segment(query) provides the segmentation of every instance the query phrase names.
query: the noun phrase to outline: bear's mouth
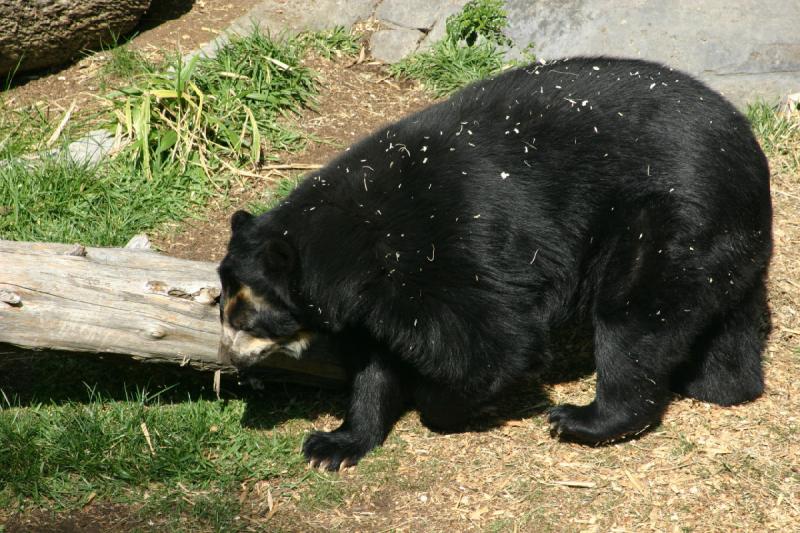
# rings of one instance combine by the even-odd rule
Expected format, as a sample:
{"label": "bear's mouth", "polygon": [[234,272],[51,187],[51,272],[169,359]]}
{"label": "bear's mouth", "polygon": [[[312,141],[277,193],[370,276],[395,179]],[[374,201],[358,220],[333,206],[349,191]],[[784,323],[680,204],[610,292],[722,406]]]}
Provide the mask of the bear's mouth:
{"label": "bear's mouth", "polygon": [[281,354],[298,360],[311,342],[312,336],[310,332],[302,331],[290,338],[282,339],[271,339],[256,337],[242,330],[236,330],[224,324],[218,354],[218,362],[222,364],[231,364],[239,368],[246,368],[254,365],[266,359],[275,354]]}

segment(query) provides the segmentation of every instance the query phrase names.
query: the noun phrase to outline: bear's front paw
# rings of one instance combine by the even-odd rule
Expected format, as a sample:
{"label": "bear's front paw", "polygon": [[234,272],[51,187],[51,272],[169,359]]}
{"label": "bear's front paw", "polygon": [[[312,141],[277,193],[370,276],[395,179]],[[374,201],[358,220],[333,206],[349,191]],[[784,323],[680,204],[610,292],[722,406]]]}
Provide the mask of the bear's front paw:
{"label": "bear's front paw", "polygon": [[348,430],[337,430],[332,432],[314,432],[307,437],[303,445],[303,452],[311,467],[332,471],[336,471],[356,464],[372,447]]}
{"label": "bear's front paw", "polygon": [[604,415],[600,410],[595,402],[585,406],[579,406],[568,404],[560,405],[551,409],[549,413],[549,422],[552,435],[563,439],[590,444],[600,444],[626,437],[632,434],[645,429],[647,425],[637,428],[635,422],[631,420],[623,420],[618,417]]}

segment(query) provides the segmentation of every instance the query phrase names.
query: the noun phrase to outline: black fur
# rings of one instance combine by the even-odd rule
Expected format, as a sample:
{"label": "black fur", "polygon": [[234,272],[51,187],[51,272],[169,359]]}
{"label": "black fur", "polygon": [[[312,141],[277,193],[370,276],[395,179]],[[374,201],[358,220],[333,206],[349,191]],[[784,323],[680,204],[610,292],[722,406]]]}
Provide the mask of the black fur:
{"label": "black fur", "polygon": [[[377,131],[310,176],[279,207],[255,219],[237,216],[228,256],[223,263],[223,284],[244,283],[292,316],[304,329],[327,332],[340,340],[353,376],[351,407],[341,428],[331,433],[314,433],[304,444],[307,457],[332,469],[354,462],[383,440],[410,400],[429,426],[448,430],[458,428],[520,376],[547,363],[549,332],[574,314],[593,326],[597,381],[596,399],[588,406],[558,405],[549,416],[555,433],[592,444],[631,435],[659,421],[673,391],[725,405],[752,400],[762,393],[760,320],[765,311],[764,280],[771,251],[771,212],[768,165],[744,118],[720,96],[687,75],[650,62],[602,58],[579,58],[515,69],[468,87],[447,100]],[[266,268],[273,240],[283,243],[277,263],[290,266],[278,274]]]}

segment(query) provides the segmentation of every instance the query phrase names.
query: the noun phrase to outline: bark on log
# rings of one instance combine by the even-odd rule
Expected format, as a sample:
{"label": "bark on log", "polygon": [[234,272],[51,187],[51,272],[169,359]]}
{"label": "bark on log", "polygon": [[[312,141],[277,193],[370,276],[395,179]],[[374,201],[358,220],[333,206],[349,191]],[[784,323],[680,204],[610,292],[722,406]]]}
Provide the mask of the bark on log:
{"label": "bark on log", "polygon": [[16,71],[20,72],[57,65],[67,62],[84,49],[97,47],[103,43],[110,44],[116,37],[130,32],[150,5],[150,0],[83,0],[79,1],[47,0],[1,0],[0,5],[0,75]]}
{"label": "bark on log", "polygon": [[[173,362],[205,369],[236,370],[217,361],[220,330],[218,306],[219,284],[214,263],[183,260],[140,249],[95,248],[64,244],[19,242],[0,240],[0,343],[7,343],[26,348],[125,354],[144,360]],[[334,386],[345,379],[341,367],[322,339],[300,360],[279,356],[269,357],[259,376],[269,380]]]}

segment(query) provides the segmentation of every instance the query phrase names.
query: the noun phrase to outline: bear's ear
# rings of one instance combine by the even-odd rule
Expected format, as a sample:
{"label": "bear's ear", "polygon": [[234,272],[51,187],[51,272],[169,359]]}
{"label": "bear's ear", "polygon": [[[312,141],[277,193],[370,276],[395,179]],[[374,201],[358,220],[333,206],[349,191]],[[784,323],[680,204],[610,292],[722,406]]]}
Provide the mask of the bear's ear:
{"label": "bear's ear", "polygon": [[231,220],[231,229],[233,233],[235,233],[251,222],[254,216],[248,212],[243,210],[238,210],[232,215]]}
{"label": "bear's ear", "polygon": [[268,271],[275,273],[281,273],[290,271],[294,264],[295,260],[295,255],[294,251],[290,245],[284,241],[279,239],[269,239],[264,246],[264,263]]}

